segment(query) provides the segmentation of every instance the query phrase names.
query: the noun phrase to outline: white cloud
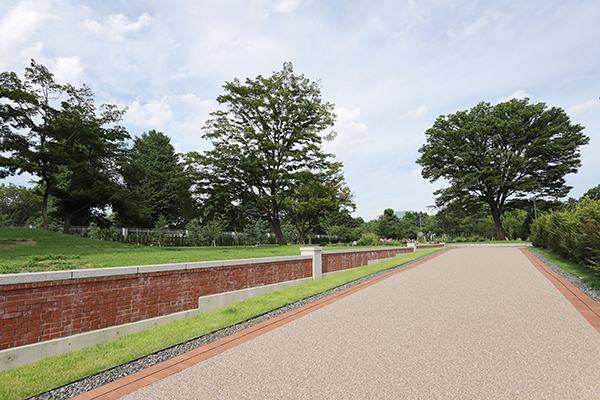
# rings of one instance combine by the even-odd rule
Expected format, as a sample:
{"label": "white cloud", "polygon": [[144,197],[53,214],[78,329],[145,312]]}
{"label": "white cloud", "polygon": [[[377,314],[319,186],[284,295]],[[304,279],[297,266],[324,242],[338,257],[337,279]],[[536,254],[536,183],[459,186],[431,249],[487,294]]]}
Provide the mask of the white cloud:
{"label": "white cloud", "polygon": [[[333,141],[323,141],[323,150],[328,153],[333,153],[337,159],[343,162],[349,158],[357,156],[362,156],[368,152],[368,148],[374,144],[367,124],[361,120],[361,110],[359,107],[351,109],[340,107],[336,107],[334,111],[337,117],[337,120],[332,130],[338,134]],[[326,134],[331,131],[328,130],[322,133]]]}
{"label": "white cloud", "polygon": [[202,110],[207,110],[211,108],[214,104],[212,100],[203,100],[195,95],[190,93],[186,94],[177,96],[177,100],[188,107],[193,109]]}
{"label": "white cloud", "polygon": [[581,104],[575,105],[569,108],[568,113],[576,114],[583,113],[599,108],[600,108],[600,100],[598,99],[595,99],[591,100]]}
{"label": "white cloud", "polygon": [[348,109],[341,107],[337,107],[334,112],[335,113],[337,117],[338,123],[344,123],[358,119],[362,110],[358,107],[353,109]]}
{"label": "white cloud", "polygon": [[75,86],[79,86],[82,84],[81,79],[84,69],[79,56],[72,57],[58,57],[52,70],[53,71],[55,78],[58,83],[64,84],[69,83]]}
{"label": "white cloud", "polygon": [[360,116],[360,107],[349,109],[341,107],[337,107],[334,112],[337,117],[337,121],[333,129],[337,132],[338,136],[333,141],[335,147],[343,146],[344,147],[352,146],[369,141],[368,131],[369,129],[366,123],[359,120]]}
{"label": "white cloud", "polygon": [[421,167],[420,167],[416,169],[410,174],[410,178],[417,178],[421,179],[422,177],[421,173],[423,168]]}
{"label": "white cloud", "polygon": [[39,43],[31,43],[31,39],[35,32],[43,28],[46,21],[51,20],[57,20],[60,18],[49,11],[51,2],[47,1],[35,1],[21,1],[16,3],[5,15],[0,21],[0,55],[3,57],[14,57],[14,52],[19,52],[23,47],[31,49],[38,49],[43,46]]}
{"label": "white cloud", "polygon": [[529,94],[524,90],[518,90],[511,95],[507,97],[502,98],[498,100],[498,103],[507,102],[513,99],[524,100],[522,99],[528,98],[532,99],[534,97],[533,96]]}
{"label": "white cloud", "polygon": [[210,113],[214,109],[215,103],[211,100],[204,100],[193,94],[189,93],[181,95],[165,96],[158,100],[152,100],[142,104],[139,100],[128,104],[128,110],[124,117],[124,122],[133,136],[137,136],[141,131],[153,129],[163,132],[172,139],[172,143],[178,152],[186,153],[190,151],[206,150],[209,146],[208,142],[202,138],[202,129]]}
{"label": "white cloud", "polygon": [[162,130],[167,127],[173,116],[173,112],[168,98],[165,97],[159,101],[150,101],[142,105],[139,101],[135,101],[128,106],[128,110],[123,120],[127,123],[131,123],[143,128]]}
{"label": "white cloud", "polygon": [[211,100],[203,100],[193,94],[186,94],[175,97],[174,102],[181,115],[179,124],[174,128],[178,133],[178,137],[182,138],[175,144],[178,151],[183,152],[187,152],[193,150],[199,150],[202,132],[202,128],[209,117],[209,113],[213,110],[215,103]]}
{"label": "white cloud", "polygon": [[272,7],[275,12],[277,13],[281,13],[292,14],[299,6],[301,2],[300,0],[277,0],[279,1],[275,1]]}
{"label": "white cloud", "polygon": [[501,19],[502,15],[499,11],[488,10],[475,21],[465,26],[457,33],[455,29],[448,30],[447,35],[452,39],[459,37],[463,39],[479,35],[489,27],[497,20]]}
{"label": "white cloud", "polygon": [[427,110],[427,108],[424,104],[417,109],[415,110],[411,110],[404,114],[400,117],[401,119],[406,118],[416,118],[420,116],[426,112]]}
{"label": "white cloud", "polygon": [[152,21],[152,17],[148,13],[144,13],[138,18],[137,22],[129,22],[128,18],[122,14],[111,15],[103,24],[96,21],[87,19],[82,24],[83,28],[90,32],[103,36],[112,41],[124,41],[126,34],[138,32],[147,26],[149,26]]}

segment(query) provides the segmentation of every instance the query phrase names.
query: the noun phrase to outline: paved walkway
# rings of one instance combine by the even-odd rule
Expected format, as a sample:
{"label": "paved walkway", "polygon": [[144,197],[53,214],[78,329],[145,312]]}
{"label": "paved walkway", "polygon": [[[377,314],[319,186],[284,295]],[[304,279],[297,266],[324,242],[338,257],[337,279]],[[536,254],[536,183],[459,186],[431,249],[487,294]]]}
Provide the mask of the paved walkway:
{"label": "paved walkway", "polygon": [[125,395],[124,399],[389,399],[600,399],[600,307],[567,281],[555,274],[526,251],[514,248],[478,247],[448,250],[415,266],[386,274],[314,303],[77,397],[81,399],[111,399]]}

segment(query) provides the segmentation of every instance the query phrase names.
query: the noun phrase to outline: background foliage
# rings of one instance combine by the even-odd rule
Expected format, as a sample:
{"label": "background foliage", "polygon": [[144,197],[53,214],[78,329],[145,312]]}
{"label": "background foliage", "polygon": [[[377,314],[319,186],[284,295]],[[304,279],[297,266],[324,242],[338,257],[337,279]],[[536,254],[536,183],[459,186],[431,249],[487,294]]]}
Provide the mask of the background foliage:
{"label": "background foliage", "polygon": [[531,226],[531,235],[534,246],[550,249],[565,258],[600,270],[600,199],[583,198],[574,205],[567,205],[560,211],[553,212],[540,216],[538,220],[533,222]]}
{"label": "background foliage", "polygon": [[529,98],[521,100],[515,99],[495,105],[481,102],[469,110],[438,117],[431,128],[425,132],[426,142],[419,150],[421,155],[416,162],[423,167],[422,176],[432,182],[444,177],[450,185],[435,192],[437,205],[445,205],[460,199],[477,200],[486,204],[495,224],[497,240],[505,240],[506,234],[502,219],[504,212],[518,208],[523,197],[554,198],[564,198],[572,188],[566,185],[565,175],[576,172],[581,165],[579,148],[590,141],[582,132],[584,128],[577,124],[572,124],[568,115],[561,109],[556,107],[548,108],[545,103],[529,104]]}

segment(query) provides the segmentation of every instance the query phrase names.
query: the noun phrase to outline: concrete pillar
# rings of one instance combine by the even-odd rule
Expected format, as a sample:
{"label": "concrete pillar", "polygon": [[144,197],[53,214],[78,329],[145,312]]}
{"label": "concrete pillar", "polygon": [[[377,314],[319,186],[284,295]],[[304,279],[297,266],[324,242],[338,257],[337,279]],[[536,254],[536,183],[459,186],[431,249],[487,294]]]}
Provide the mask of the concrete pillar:
{"label": "concrete pillar", "polygon": [[313,280],[318,280],[322,278],[322,248],[317,246],[312,247],[300,247],[301,255],[308,255],[312,256],[313,262],[312,261],[313,267]]}
{"label": "concrete pillar", "polygon": [[413,252],[416,252],[417,250],[417,243],[407,243],[407,247],[411,247],[413,248]]}

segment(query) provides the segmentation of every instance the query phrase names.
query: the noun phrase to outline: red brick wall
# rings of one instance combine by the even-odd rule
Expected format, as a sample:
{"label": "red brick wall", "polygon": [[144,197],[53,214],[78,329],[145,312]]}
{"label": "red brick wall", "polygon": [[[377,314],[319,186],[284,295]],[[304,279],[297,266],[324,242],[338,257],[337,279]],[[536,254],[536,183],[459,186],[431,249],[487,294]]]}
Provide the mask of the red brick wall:
{"label": "red brick wall", "polygon": [[[275,260],[252,264],[118,275],[29,283],[0,285],[0,350],[67,336],[197,308],[199,297],[219,293],[310,277],[312,273],[312,259],[295,260]],[[408,248],[351,252],[327,252],[322,255],[323,273],[330,272],[367,265],[369,260],[394,257],[399,254],[413,251]]]}
{"label": "red brick wall", "polygon": [[322,272],[325,273],[338,271],[367,265],[370,260],[375,260],[380,259],[391,258],[401,254],[413,252],[412,246],[411,248],[407,248],[375,249],[366,251],[344,252],[335,252],[323,253],[322,260]]}
{"label": "red brick wall", "polygon": [[0,350],[90,331],[197,308],[199,297],[206,295],[310,277],[312,273],[312,261],[304,260],[271,262],[255,264],[148,273],[10,285],[0,285]]}

